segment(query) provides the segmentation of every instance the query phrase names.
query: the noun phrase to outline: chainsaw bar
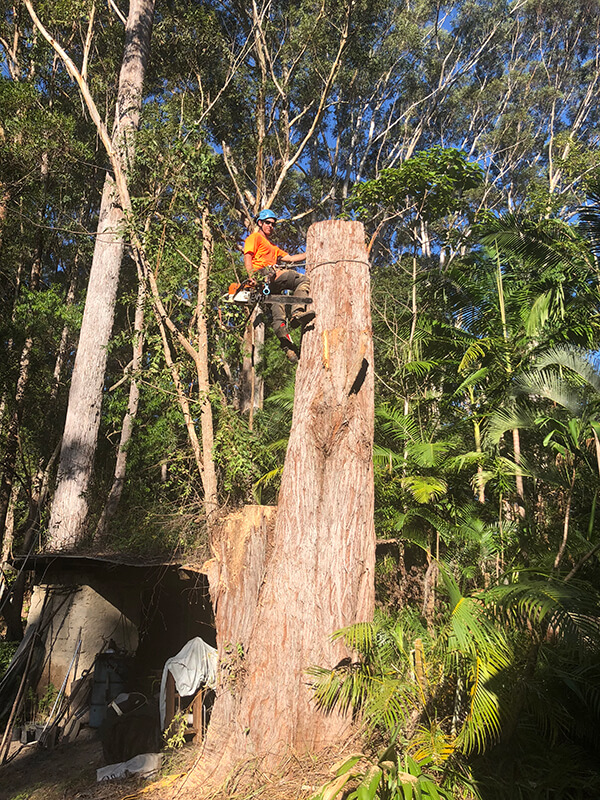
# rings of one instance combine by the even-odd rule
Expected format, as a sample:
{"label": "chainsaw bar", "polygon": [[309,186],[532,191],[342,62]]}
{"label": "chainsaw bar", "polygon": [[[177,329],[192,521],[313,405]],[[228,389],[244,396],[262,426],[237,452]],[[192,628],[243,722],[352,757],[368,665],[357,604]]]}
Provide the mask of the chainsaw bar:
{"label": "chainsaw bar", "polygon": [[245,326],[253,311],[257,307],[279,304],[296,308],[312,304],[313,300],[309,297],[301,297],[284,294],[272,294],[262,291],[264,284],[249,286],[245,282],[241,284],[231,284],[228,293],[222,296],[217,307],[219,326],[224,330],[228,331],[240,329]]}
{"label": "chainsaw bar", "polygon": [[304,297],[296,297],[289,295],[276,295],[271,294],[267,295],[259,295],[258,301],[267,304],[279,303],[289,305],[303,305],[310,304],[313,302],[312,298]]}

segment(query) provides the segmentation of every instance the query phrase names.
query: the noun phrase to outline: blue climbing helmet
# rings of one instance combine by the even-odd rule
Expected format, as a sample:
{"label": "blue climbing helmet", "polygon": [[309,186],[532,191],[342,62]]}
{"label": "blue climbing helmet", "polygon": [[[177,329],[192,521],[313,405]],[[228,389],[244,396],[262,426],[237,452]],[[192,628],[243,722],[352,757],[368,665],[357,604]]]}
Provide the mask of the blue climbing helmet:
{"label": "blue climbing helmet", "polygon": [[277,215],[270,209],[264,209],[257,215],[257,221],[265,221],[268,219],[272,219],[277,220]]}

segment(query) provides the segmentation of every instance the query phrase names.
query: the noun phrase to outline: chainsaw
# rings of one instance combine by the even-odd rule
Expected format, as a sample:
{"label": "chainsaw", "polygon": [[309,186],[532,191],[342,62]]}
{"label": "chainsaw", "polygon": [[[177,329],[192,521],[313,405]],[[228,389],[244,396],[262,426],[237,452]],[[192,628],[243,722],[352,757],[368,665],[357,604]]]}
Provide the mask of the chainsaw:
{"label": "chainsaw", "polygon": [[272,294],[267,282],[248,279],[240,283],[231,283],[226,294],[221,297],[219,308],[219,319],[221,326],[225,329],[239,328],[245,326],[249,318],[257,306],[264,307],[274,304],[280,304],[292,306],[303,306],[313,303],[312,299],[307,297],[298,297],[288,294]]}

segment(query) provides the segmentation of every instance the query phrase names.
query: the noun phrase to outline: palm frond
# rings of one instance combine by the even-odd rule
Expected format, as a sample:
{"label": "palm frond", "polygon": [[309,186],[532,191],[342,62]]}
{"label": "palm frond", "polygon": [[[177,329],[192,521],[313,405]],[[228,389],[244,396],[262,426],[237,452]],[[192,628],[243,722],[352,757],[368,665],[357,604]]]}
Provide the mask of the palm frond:
{"label": "palm frond", "polygon": [[588,384],[600,395],[600,366],[598,362],[598,355],[594,355],[584,349],[566,345],[560,345],[552,348],[538,355],[535,361],[536,368],[543,369],[549,366],[559,366],[572,371]]}
{"label": "palm frond", "polygon": [[409,492],[417,503],[425,504],[439,499],[446,494],[448,489],[447,482],[434,476],[405,476],[401,481],[402,487]]}
{"label": "palm frond", "polygon": [[412,441],[419,441],[422,437],[417,423],[413,417],[409,415],[405,415],[401,410],[388,404],[381,404],[376,407],[375,412],[376,421],[379,429],[386,435],[390,436],[392,440],[397,442]]}
{"label": "palm frond", "polygon": [[[581,415],[582,405],[580,393],[567,384],[557,373],[544,369],[523,373],[515,379],[513,390],[517,394],[525,394],[529,396],[545,398],[569,411],[572,415],[577,416]],[[520,425],[514,427],[525,427]]]}
{"label": "palm frond", "polygon": [[406,459],[403,453],[400,453],[388,447],[375,443],[373,446],[373,461],[375,465],[386,468],[390,471],[395,470],[399,470],[404,467],[406,463]]}
{"label": "palm frond", "polygon": [[357,623],[335,631],[331,636],[331,641],[343,640],[346,646],[352,650],[359,652],[362,656],[368,656],[372,650],[377,631],[377,627],[374,623],[364,622],[362,623]]}
{"label": "palm frond", "polygon": [[507,584],[500,584],[488,590],[485,595],[485,602],[494,612],[514,624],[526,625],[528,629],[539,631],[545,638],[549,636],[556,641],[561,641],[583,652],[589,652],[590,647],[600,649],[600,600],[596,594],[590,592],[589,586],[547,577],[539,577],[535,574],[521,573],[517,581]]}
{"label": "palm frond", "polygon": [[414,375],[419,378],[423,378],[435,368],[438,366],[438,362],[431,360],[414,360],[405,362],[402,368],[404,373]]}
{"label": "palm frond", "polygon": [[[461,395],[463,391],[477,384],[486,378],[489,371],[487,367],[478,370],[467,377],[459,386],[454,393],[455,396]],[[471,364],[466,360],[466,353],[459,366],[458,371],[461,372]]]}
{"label": "palm frond", "polygon": [[534,222],[529,218],[517,213],[508,213],[498,217],[488,217],[484,225],[479,226],[480,240],[485,246],[496,249],[506,256],[524,260],[546,270],[555,268],[562,264],[568,256],[569,244],[580,240],[577,234],[568,224],[556,219]]}
{"label": "palm frond", "polygon": [[540,295],[535,299],[533,304],[526,314],[525,323],[525,329],[528,336],[533,337],[538,335],[550,318],[553,298],[551,290]]}
{"label": "palm frond", "polygon": [[454,528],[453,522],[447,518],[440,515],[433,509],[424,506],[420,506],[398,516],[395,526],[395,529],[402,532],[403,538],[411,541],[420,546],[425,547],[426,545],[425,541],[420,541],[414,537],[410,538],[409,534],[412,529],[412,524],[414,520],[423,520],[430,524],[435,531],[438,532],[441,538],[445,543],[449,543],[452,539]]}
{"label": "palm frond", "polygon": [[265,404],[266,406],[291,412],[293,409],[295,389],[295,385],[294,381],[290,381],[280,390],[269,395],[269,397],[265,399]]}
{"label": "palm frond", "polygon": [[260,477],[253,486],[253,491],[257,499],[260,493],[260,489],[272,486],[280,479],[283,472],[283,466],[279,466],[271,470]]}
{"label": "palm frond", "polygon": [[536,427],[537,414],[532,410],[523,406],[519,406],[509,409],[501,409],[491,414],[487,421],[484,438],[491,444],[497,445],[502,437],[507,431],[519,428],[527,429]]}
{"label": "palm frond", "polygon": [[451,448],[450,442],[441,441],[421,441],[417,442],[412,442],[408,445],[408,449],[412,458],[418,466],[426,468],[432,468],[440,465]]}

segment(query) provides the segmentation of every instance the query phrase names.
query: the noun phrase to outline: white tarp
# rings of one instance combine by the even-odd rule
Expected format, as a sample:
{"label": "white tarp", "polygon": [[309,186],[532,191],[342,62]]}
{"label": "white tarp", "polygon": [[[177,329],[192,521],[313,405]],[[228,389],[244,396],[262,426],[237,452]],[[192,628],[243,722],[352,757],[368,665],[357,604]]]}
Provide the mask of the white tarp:
{"label": "white tarp", "polygon": [[181,696],[194,695],[203,684],[212,689],[216,688],[217,668],[217,650],[204,642],[201,638],[197,637],[187,642],[178,654],[167,660],[163,669],[160,691],[160,722],[161,730],[164,730],[164,726],[166,711],[166,686],[167,676],[170,671],[173,676],[177,693]]}
{"label": "white tarp", "polygon": [[97,782],[125,778],[133,775],[137,775],[147,779],[157,774],[161,767],[163,755],[159,753],[149,753],[137,755],[128,761],[110,765],[97,769]]}

